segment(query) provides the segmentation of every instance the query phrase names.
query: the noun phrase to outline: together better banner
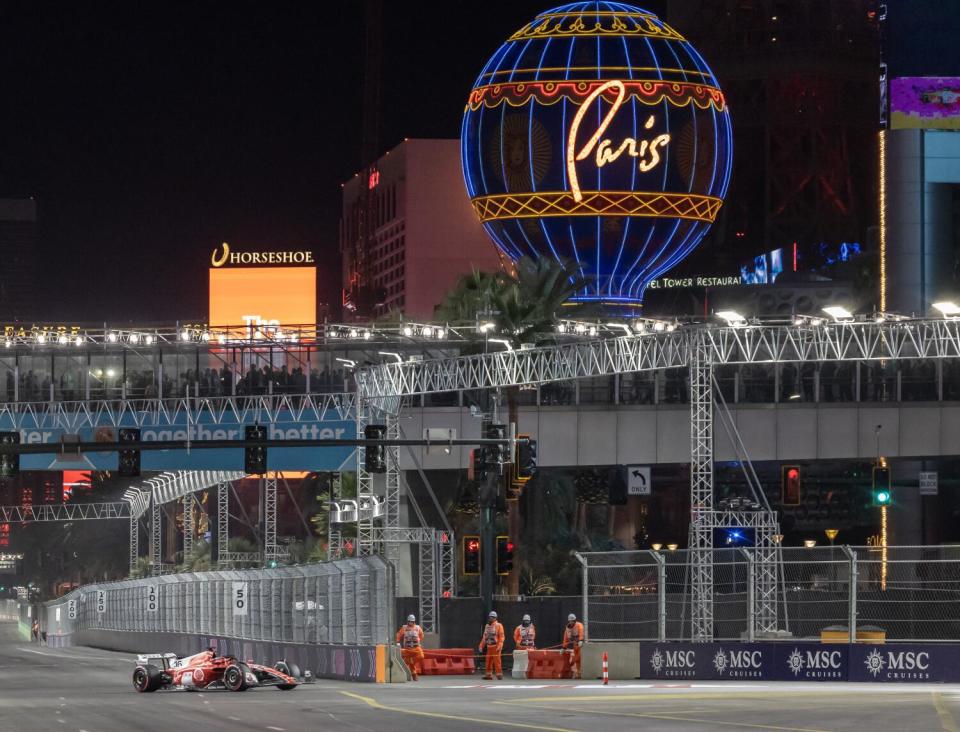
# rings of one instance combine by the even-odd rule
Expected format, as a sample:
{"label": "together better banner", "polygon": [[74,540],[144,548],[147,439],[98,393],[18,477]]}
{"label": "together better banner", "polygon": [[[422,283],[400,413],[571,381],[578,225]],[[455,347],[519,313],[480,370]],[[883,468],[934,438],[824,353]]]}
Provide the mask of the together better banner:
{"label": "together better banner", "polygon": [[[199,442],[206,440],[242,440],[245,426],[255,424],[254,414],[243,420],[238,419],[214,421],[207,412],[198,419],[195,415],[190,425],[185,414],[173,417],[170,424],[140,426],[142,441],[188,440]],[[142,451],[140,468],[145,471],[186,470],[243,470],[244,456],[242,448]],[[314,439],[352,439],[356,437],[355,421],[342,419],[315,420],[298,418],[285,410],[273,415],[272,423],[266,424],[268,440]],[[268,470],[282,470],[336,471],[350,463],[354,451],[353,447],[318,447],[314,448],[269,448],[268,453]],[[117,453],[105,452],[72,456],[53,454],[26,454],[21,456],[20,470],[76,469],[116,470],[118,466]],[[28,421],[19,429],[22,444],[59,444],[68,430],[31,425]],[[118,440],[118,427],[106,425],[82,428],[74,432],[84,442],[114,442]],[[15,429],[7,417],[0,420],[0,431]],[[131,418],[125,426],[136,427]]]}

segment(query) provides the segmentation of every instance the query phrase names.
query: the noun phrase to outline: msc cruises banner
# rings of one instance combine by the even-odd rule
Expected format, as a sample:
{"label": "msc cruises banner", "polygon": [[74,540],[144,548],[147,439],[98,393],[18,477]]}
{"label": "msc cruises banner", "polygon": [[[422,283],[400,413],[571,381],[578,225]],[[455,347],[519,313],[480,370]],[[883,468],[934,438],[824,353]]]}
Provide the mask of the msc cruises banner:
{"label": "msc cruises banner", "polygon": [[800,642],[732,643],[656,643],[642,642],[640,646],[640,661],[639,678],[670,680],[719,680],[812,681],[901,682],[960,682],[960,645],[896,643],[880,645],[859,643],[855,645]]}
{"label": "msc cruises banner", "polygon": [[[171,416],[170,424],[141,426],[141,439],[145,441],[188,440],[199,442],[206,440],[243,439],[245,425],[255,424],[255,411],[243,421],[222,419],[216,423],[205,411],[188,429],[186,414]],[[146,451],[141,452],[141,469],[145,471],[186,470],[243,470],[244,456],[242,448],[218,449]],[[355,421],[334,418],[318,420],[295,416],[284,410],[274,414],[273,424],[266,424],[270,440],[299,439],[353,439],[356,435]],[[269,448],[268,453],[268,470],[284,470],[336,471],[349,464],[353,454],[353,447],[332,447],[328,448]],[[118,459],[115,453],[86,453],[81,456],[66,456],[55,454],[21,455],[20,466],[22,470],[79,469],[117,470]],[[70,430],[41,428],[31,428],[29,424],[20,426],[22,444],[59,444],[63,435]],[[116,442],[117,427],[105,426],[80,428],[75,432],[81,441]],[[0,418],[0,430],[13,430],[8,418]]]}

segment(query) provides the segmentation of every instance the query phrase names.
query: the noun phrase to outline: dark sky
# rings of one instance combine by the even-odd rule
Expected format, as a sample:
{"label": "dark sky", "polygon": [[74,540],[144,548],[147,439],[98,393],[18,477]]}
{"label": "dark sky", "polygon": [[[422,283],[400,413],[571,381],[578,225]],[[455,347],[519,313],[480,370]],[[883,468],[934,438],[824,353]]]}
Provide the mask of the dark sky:
{"label": "dark sky", "polygon": [[[363,52],[363,4],[357,2],[237,2],[176,4],[6,3],[0,28],[0,195],[35,195],[39,205],[42,317],[73,321],[172,320],[206,313],[206,274],[210,251],[223,239],[243,248],[312,248],[329,261],[328,278],[335,283],[340,184],[359,167]],[[457,137],[463,106],[476,74],[502,41],[547,5],[541,2],[385,3],[381,150],[388,149],[406,137]]]}

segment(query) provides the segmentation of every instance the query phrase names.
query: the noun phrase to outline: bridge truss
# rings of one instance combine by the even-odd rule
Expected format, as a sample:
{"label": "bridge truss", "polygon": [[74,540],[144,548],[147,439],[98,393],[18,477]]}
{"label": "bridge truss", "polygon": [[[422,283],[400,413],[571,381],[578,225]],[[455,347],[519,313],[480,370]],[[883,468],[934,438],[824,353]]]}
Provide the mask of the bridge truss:
{"label": "bridge truss", "polygon": [[627,373],[685,368],[689,372],[691,421],[691,639],[706,642],[713,639],[713,529],[734,526],[752,526],[758,529],[755,581],[757,602],[756,627],[764,632],[777,629],[777,588],[780,571],[777,519],[771,511],[742,514],[713,509],[714,462],[713,457],[714,398],[712,371],[718,365],[769,364],[788,362],[871,361],[960,358],[960,322],[956,319],[914,319],[883,315],[873,320],[804,318],[792,323],[740,323],[733,325],[694,323],[674,327],[658,324],[647,332],[614,337],[576,340],[533,349],[501,351],[453,358],[380,364],[359,369],[356,376],[359,402],[395,418],[405,397],[442,392],[494,389]]}

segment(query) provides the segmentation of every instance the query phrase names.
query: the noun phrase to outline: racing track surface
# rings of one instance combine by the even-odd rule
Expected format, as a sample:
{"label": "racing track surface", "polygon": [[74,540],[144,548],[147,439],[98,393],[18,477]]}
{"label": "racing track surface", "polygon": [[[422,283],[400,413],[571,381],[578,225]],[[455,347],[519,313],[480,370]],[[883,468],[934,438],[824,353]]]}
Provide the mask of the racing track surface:
{"label": "racing track surface", "polygon": [[374,685],[323,681],[288,692],[268,688],[235,694],[223,691],[135,693],[129,679],[134,665],[129,655],[84,648],[51,649],[21,640],[15,624],[0,622],[0,732],[104,732],[146,730],[210,730],[294,732],[369,730],[550,730],[562,732],[622,732],[626,730],[681,732],[772,730],[783,732],[894,730],[960,732],[960,686],[717,683],[665,684],[614,682],[605,689],[596,682],[522,683],[507,681],[487,685],[477,677],[436,677],[416,684]]}

